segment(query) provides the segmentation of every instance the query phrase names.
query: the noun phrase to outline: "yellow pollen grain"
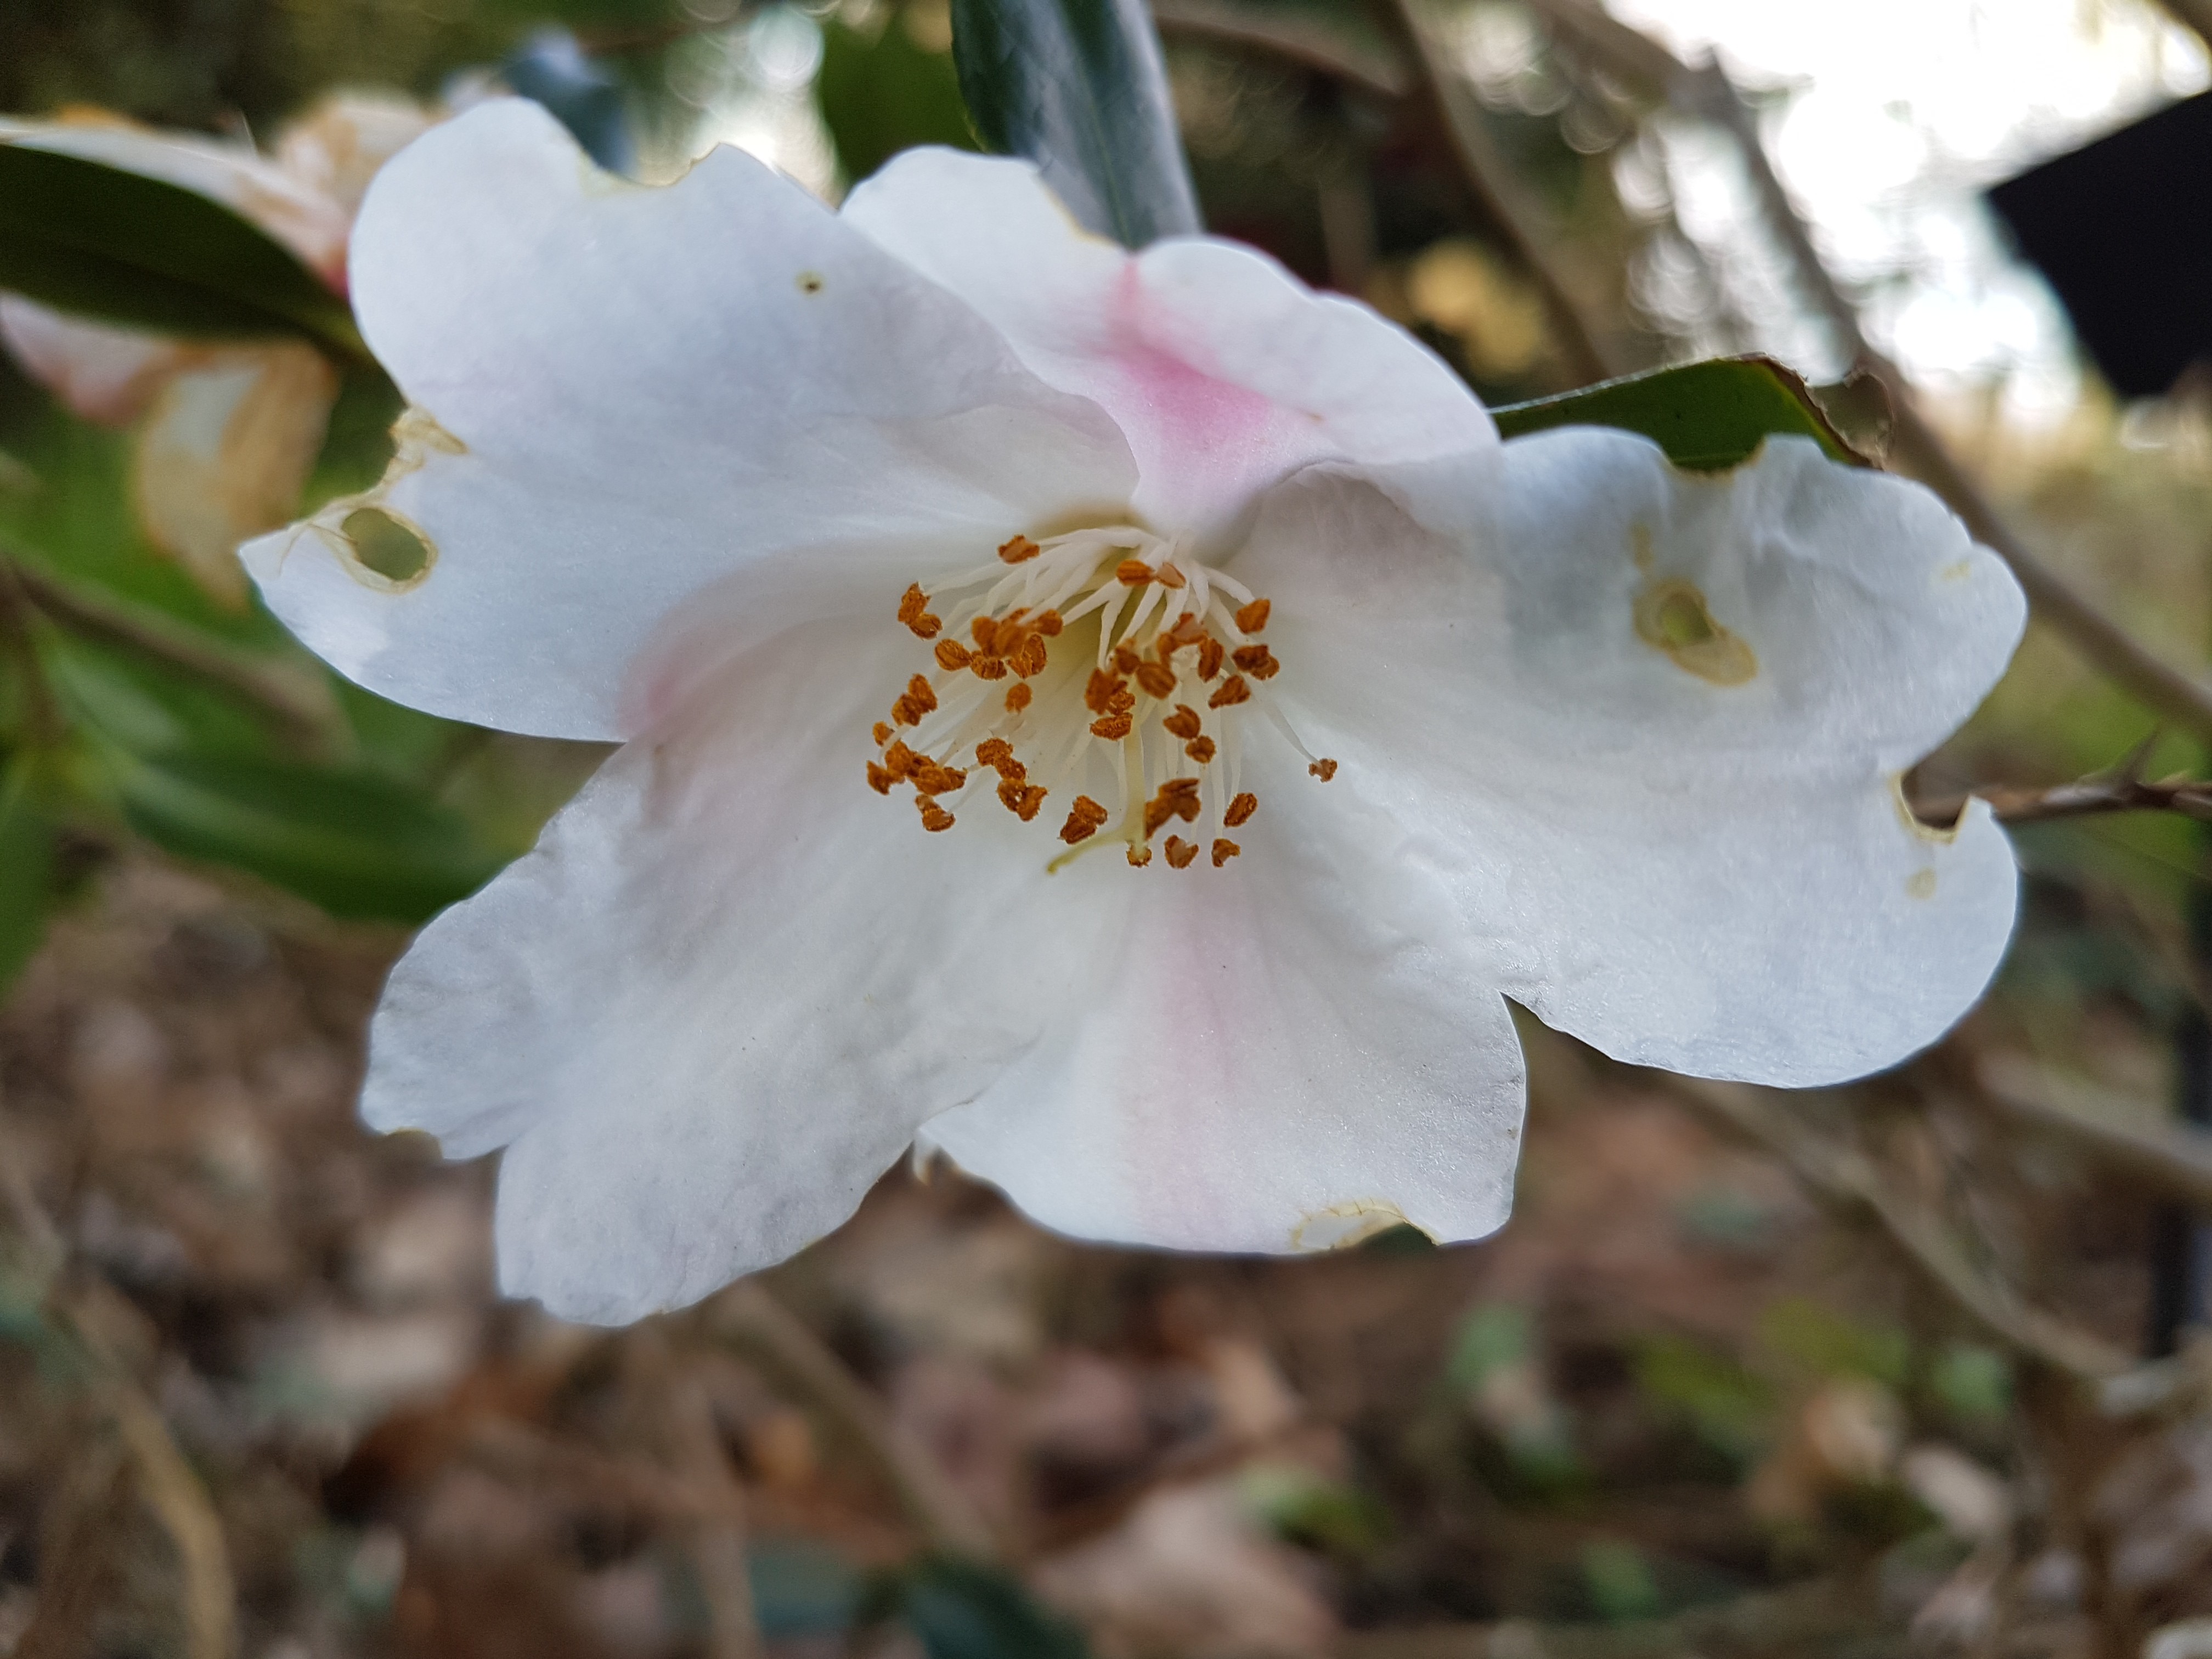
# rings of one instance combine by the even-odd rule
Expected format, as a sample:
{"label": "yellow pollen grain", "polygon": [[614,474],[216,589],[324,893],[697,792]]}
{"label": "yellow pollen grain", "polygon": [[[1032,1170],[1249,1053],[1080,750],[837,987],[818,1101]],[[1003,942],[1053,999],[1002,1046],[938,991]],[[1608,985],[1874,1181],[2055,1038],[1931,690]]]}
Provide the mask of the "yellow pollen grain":
{"label": "yellow pollen grain", "polygon": [[1326,757],[1315,761],[1309,768],[1310,774],[1324,782],[1331,781],[1337,773],[1339,763],[1334,759]]}
{"label": "yellow pollen grain", "polygon": [[1271,610],[1271,602],[1264,597],[1255,599],[1234,612],[1234,618],[1239,630],[1247,634],[1254,634],[1263,630],[1268,620]]}
{"label": "yellow pollen grain", "polygon": [[1200,850],[1196,844],[1184,842],[1176,836],[1170,836],[1164,845],[1167,860],[1170,867],[1180,870],[1188,867],[1195,860]]}
{"label": "yellow pollen grain", "polygon": [[1238,855],[1242,849],[1238,843],[1225,838],[1216,838],[1212,844],[1212,863],[1216,869],[1224,866],[1229,860]]}
{"label": "yellow pollen grain", "polygon": [[1208,701],[1209,708],[1218,709],[1243,703],[1249,700],[1251,694],[1249,685],[1242,676],[1233,674],[1215,690]]}
{"label": "yellow pollen grain", "polygon": [[1257,803],[1255,793],[1243,791],[1231,799],[1223,818],[1224,827],[1237,828],[1250,820],[1256,810]]}
{"label": "yellow pollen grain", "polygon": [[1115,575],[1117,580],[1123,585],[1133,587],[1144,586],[1153,580],[1155,574],[1152,567],[1140,559],[1130,558],[1121,562],[1116,568]]}
{"label": "yellow pollen grain", "polygon": [[1038,556],[1042,551],[1041,546],[1026,536],[1017,534],[998,548],[998,557],[1010,565],[1016,565]]}

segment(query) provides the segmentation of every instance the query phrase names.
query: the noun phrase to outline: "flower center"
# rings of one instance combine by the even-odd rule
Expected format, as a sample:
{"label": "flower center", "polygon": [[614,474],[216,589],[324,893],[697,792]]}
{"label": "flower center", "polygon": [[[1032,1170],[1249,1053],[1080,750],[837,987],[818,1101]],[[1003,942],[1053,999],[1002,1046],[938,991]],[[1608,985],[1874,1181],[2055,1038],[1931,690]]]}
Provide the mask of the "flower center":
{"label": "flower center", "polygon": [[[1059,837],[1068,845],[1052,868],[1101,845],[1121,845],[1133,866],[1152,862],[1153,836],[1168,830],[1162,848],[1170,868],[1190,868],[1209,838],[1211,864],[1220,868],[1242,850],[1228,836],[1258,811],[1256,794],[1241,787],[1242,726],[1260,712],[1304,753],[1267,690],[1282,666],[1261,641],[1271,606],[1229,575],[1182,556],[1176,544],[1132,526],[1108,526],[1034,540],[1018,534],[997,549],[997,561],[954,576],[932,594],[913,585],[900,600],[896,618],[921,640],[934,641],[933,669],[915,675],[872,734],[881,758],[867,764],[867,781],[879,794],[910,784],[926,830],[950,830],[966,799],[994,782],[997,800],[1024,823],[1036,821],[1048,799],[1067,804]],[[1337,763],[1308,756],[1310,774],[1326,781]]]}

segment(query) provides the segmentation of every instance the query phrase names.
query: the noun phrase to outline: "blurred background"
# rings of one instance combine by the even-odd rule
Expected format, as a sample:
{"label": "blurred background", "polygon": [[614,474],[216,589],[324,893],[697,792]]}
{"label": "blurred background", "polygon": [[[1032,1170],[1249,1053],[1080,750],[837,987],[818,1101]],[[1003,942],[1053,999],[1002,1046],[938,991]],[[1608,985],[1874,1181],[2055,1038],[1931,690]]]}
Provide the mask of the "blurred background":
{"label": "blurred background", "polygon": [[[421,1137],[368,1138],[350,1115],[368,1011],[410,927],[522,850],[601,752],[457,727],[383,703],[325,673],[254,605],[224,552],[232,532],[367,486],[390,457],[398,395],[374,368],[263,364],[243,498],[173,459],[198,428],[143,356],[129,395],[58,376],[16,313],[0,390],[0,1656],[1078,1656],[1119,1659],[1852,1654],[2212,1656],[2212,1243],[2195,1217],[2212,1199],[2212,915],[2200,823],[2212,569],[2212,283],[2157,252],[2162,230],[2212,222],[2206,14],[2180,0],[1155,0],[1177,112],[1208,223],[1412,328],[1495,404],[1705,356],[1767,353],[1806,376],[1853,441],[1939,483],[2045,582],[2026,646],[1983,714],[1914,780],[1929,811],[1978,788],[2008,805],[2027,877],[2021,933],[1990,1001],[1936,1050],[1854,1090],[1791,1098],[1624,1069],[1528,1022],[1533,1103],[1516,1218],[1494,1241],[1440,1251],[1403,1229],[1312,1261],[1193,1260],[1082,1247],[1040,1232],[956,1173],[892,1171],[842,1231],[752,1285],[624,1333],[563,1327],[491,1290],[489,1167],[444,1165]],[[496,90],[540,97],[610,166],[663,181],[715,143],[748,148],[830,200],[910,143],[969,144],[940,0],[0,0],[0,116],[135,122],[264,151],[349,209],[380,146]],[[2169,170],[2148,212],[2044,165],[2130,129]],[[2176,305],[2153,369],[2115,369],[2109,331]]]}

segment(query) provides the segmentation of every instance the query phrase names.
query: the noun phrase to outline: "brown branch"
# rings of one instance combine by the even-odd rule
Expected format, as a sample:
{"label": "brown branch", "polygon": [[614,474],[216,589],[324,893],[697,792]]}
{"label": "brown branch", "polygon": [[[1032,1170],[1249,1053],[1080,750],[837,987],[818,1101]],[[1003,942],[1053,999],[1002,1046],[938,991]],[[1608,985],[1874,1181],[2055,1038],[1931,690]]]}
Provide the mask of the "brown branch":
{"label": "brown branch", "polygon": [[[2100,775],[2049,787],[1995,785],[1977,787],[1972,793],[1989,803],[1999,822],[2015,824],[2106,814],[2143,811],[2174,811],[2201,821],[2212,822],[2212,781],[2183,778],[2152,781],[2129,775]],[[1932,823],[1953,823],[1966,804],[1966,797],[1915,808],[1916,815]]]}
{"label": "brown branch", "polygon": [[52,623],[85,637],[119,647],[203,681],[243,702],[310,751],[328,751],[342,731],[337,704],[320,678],[283,666],[246,662],[201,641],[164,620],[85,595],[41,573],[27,562],[0,553],[0,574],[25,603]]}
{"label": "brown branch", "polygon": [[[1533,0],[1542,17],[1618,76],[1687,113],[1711,122],[1730,134],[1742,156],[1766,221],[1788,255],[1802,295],[1823,318],[1854,367],[1876,375],[1889,392],[1895,414],[1889,454],[1899,468],[1942,496],[1976,538],[2006,558],[2038,618],[2065,635],[2090,663],[2140,701],[2201,738],[2212,738],[2212,686],[2169,665],[2133,637],[2021,542],[1919,410],[1905,376],[1867,341],[1856,309],[1828,270],[1807,223],[1771,164],[1753,110],[1716,60],[1687,65],[1656,41],[1599,11],[1589,0]],[[2193,7],[2212,9],[2212,0],[2190,0]]]}
{"label": "brown branch", "polygon": [[2088,1091],[2069,1085],[2041,1066],[2016,1057],[1991,1055],[1975,1068],[1978,1097],[2014,1120],[2062,1139],[2075,1150],[2176,1197],[2212,1210],[2212,1133],[2168,1122],[2166,1114],[2135,1101],[2113,1101],[2112,1109],[2101,1110],[2087,1103]]}
{"label": "brown branch", "polygon": [[1237,3],[1234,0],[1152,0],[1152,13],[1160,33],[1257,52],[1330,77],[1387,100],[1402,99],[1413,88],[1413,77],[1402,56],[1384,46],[1352,40],[1313,15]]}
{"label": "brown branch", "polygon": [[1385,9],[1399,27],[1423,92],[1447,135],[1463,185],[1492,223],[1510,257],[1528,273],[1543,297],[1555,337],[1577,385],[1612,378],[1626,368],[1607,350],[1563,274],[1547,251],[1548,232],[1522,194],[1493,139],[1465,77],[1451,64],[1425,12],[1425,0],[1389,0]]}
{"label": "brown branch", "polygon": [[878,1401],[819,1338],[755,1280],[744,1280],[720,1292],[700,1310],[702,1333],[745,1352],[823,1415],[873,1467],[932,1547],[951,1553],[989,1560],[999,1553],[988,1530],[927,1453],[895,1429]]}
{"label": "brown branch", "polygon": [[1701,1115],[1778,1156],[1812,1196],[1842,1216],[1876,1223],[1905,1261],[1993,1340],[2015,1353],[2040,1362],[2085,1382],[2099,1382],[2130,1370],[2134,1361],[2122,1350],[2024,1303],[2009,1285],[1985,1273],[1965,1254],[1938,1218],[1900,1202],[1875,1165],[1858,1151],[1806,1131],[1795,1121],[1788,1096],[1746,1085],[1662,1074],[1669,1090]]}

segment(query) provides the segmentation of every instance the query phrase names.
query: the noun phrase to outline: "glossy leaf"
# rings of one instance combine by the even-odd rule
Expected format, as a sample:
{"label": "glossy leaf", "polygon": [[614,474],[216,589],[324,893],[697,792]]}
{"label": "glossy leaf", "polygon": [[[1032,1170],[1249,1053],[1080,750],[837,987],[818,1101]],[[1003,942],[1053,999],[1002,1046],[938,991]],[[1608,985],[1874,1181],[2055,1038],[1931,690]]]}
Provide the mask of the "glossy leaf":
{"label": "glossy leaf", "polygon": [[1180,143],[1157,38],[1143,0],[952,0],[953,50],[960,88],[976,131],[991,149],[1036,161],[1062,202],[1085,228],[1135,249],[1164,236],[1194,234],[1200,228],[1195,198]]}
{"label": "glossy leaf", "polygon": [[53,898],[54,834],[52,823],[33,797],[26,764],[20,757],[0,769],[0,994],[3,992],[36,951],[44,936]]}
{"label": "glossy leaf", "polygon": [[240,868],[307,898],[336,916],[413,923],[467,896],[495,872],[500,863],[459,816],[374,775],[323,769],[247,757],[179,754],[117,757],[116,787],[126,818],[137,831],[173,854]]}
{"label": "glossy leaf", "polygon": [[287,249],[244,217],[193,190],[89,160],[16,143],[0,143],[0,285],[69,313],[171,334],[223,338],[300,334],[343,358],[367,356],[346,302]]}
{"label": "glossy leaf", "polygon": [[1505,438],[1566,425],[1607,426],[1639,433],[1658,443],[1676,465],[1688,471],[1723,471],[1748,459],[1771,434],[1811,436],[1833,459],[1856,465],[1870,465],[1837,431],[1802,379],[1771,358],[1757,356],[1707,361],[1607,381],[1554,397],[1498,408],[1492,412]]}
{"label": "glossy leaf", "polygon": [[962,99],[952,58],[944,44],[927,37],[929,8],[911,3],[878,19],[872,33],[833,17],[823,23],[823,57],[813,91],[844,170],[854,180],[870,176],[901,149],[924,144],[971,149],[979,147]]}

